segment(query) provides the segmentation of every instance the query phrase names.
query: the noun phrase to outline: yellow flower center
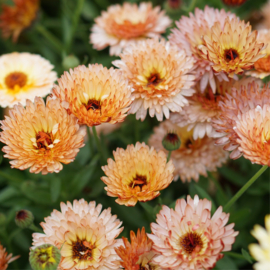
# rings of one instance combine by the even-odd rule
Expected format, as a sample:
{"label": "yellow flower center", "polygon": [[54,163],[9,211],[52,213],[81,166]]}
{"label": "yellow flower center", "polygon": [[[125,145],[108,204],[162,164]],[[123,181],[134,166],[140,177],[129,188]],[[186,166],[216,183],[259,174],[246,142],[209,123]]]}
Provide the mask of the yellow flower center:
{"label": "yellow flower center", "polygon": [[40,149],[46,149],[44,150],[48,149],[48,146],[53,144],[52,135],[51,133],[46,133],[42,131],[39,131],[36,136],[36,140],[37,148]]}
{"label": "yellow flower center", "polygon": [[5,83],[8,88],[14,90],[14,87],[16,91],[16,85],[17,87],[17,88],[21,88],[25,86],[27,82],[27,75],[25,73],[21,72],[16,72],[16,71],[9,74],[5,77]]}
{"label": "yellow flower center", "polygon": [[147,185],[147,177],[145,176],[136,174],[136,175],[133,179],[133,180],[129,185],[132,189],[136,187],[139,187],[141,191],[144,185]]}
{"label": "yellow flower center", "polygon": [[90,99],[87,104],[86,106],[85,104],[86,109],[89,110],[91,109],[95,111],[95,110],[99,110],[101,109],[101,105],[100,101],[94,99]]}
{"label": "yellow flower center", "polygon": [[40,262],[42,269],[45,269],[47,265],[49,265],[55,263],[56,261],[53,256],[53,248],[52,246],[47,248],[41,249],[40,250],[38,255],[37,255],[39,263]]}
{"label": "yellow flower center", "polygon": [[224,55],[224,59],[225,57],[226,62],[229,62],[234,60],[238,58],[239,56],[238,52],[234,49],[230,48],[231,49],[225,50]]}
{"label": "yellow flower center", "polygon": [[193,252],[198,253],[200,252],[203,247],[203,242],[201,237],[198,233],[194,232],[189,232],[180,238],[180,244],[184,252],[188,255],[192,254]]}
{"label": "yellow flower center", "polygon": [[91,244],[85,240],[78,240],[77,242],[73,243],[72,247],[73,255],[73,259],[84,260],[90,260],[92,257],[92,250],[96,247],[92,244]]}

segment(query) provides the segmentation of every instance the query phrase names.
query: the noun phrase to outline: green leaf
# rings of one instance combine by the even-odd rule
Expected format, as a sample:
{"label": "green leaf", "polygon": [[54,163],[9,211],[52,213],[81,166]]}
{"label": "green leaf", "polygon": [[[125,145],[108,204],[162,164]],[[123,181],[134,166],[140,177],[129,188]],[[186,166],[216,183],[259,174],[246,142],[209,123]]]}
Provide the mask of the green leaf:
{"label": "green leaf", "polygon": [[252,257],[250,255],[246,250],[242,248],[241,250],[242,254],[247,261],[251,264],[254,263],[252,261]]}
{"label": "green leaf", "polygon": [[61,190],[61,179],[57,177],[53,177],[51,180],[50,187],[51,196],[52,202],[56,202],[60,194]]}
{"label": "green leaf", "polygon": [[238,270],[238,268],[232,259],[231,259],[226,255],[224,255],[224,257],[216,263],[216,267],[213,269],[224,270]]}
{"label": "green leaf", "polygon": [[5,188],[0,192],[0,203],[5,202],[6,200],[19,195],[19,191],[13,187],[10,186]]}

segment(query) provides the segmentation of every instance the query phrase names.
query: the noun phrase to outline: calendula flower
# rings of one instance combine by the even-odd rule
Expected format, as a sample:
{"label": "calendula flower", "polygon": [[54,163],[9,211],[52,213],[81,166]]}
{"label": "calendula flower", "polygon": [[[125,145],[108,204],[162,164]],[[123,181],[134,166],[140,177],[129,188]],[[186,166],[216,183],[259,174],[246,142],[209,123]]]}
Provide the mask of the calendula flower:
{"label": "calendula flower", "polygon": [[213,63],[212,67],[215,72],[225,72],[229,77],[233,78],[237,74],[242,74],[246,70],[252,69],[256,61],[264,56],[261,52],[265,44],[257,40],[257,31],[251,31],[251,26],[243,21],[241,21],[237,18],[232,18],[226,17],[224,25],[216,21],[210,32],[203,37],[204,44],[199,46],[202,53],[202,57]]}
{"label": "calendula flower", "polygon": [[245,3],[247,1],[245,0],[223,0],[223,1],[226,5],[235,6],[239,6]]}
{"label": "calendula flower", "polygon": [[180,20],[176,22],[175,21],[177,28],[172,29],[172,33],[169,37],[170,42],[177,45],[180,50],[184,49],[188,56],[193,56],[195,60],[194,65],[194,69],[193,71],[196,76],[196,80],[200,83],[200,90],[203,92],[209,83],[214,94],[216,90],[216,77],[220,80],[228,80],[226,75],[222,72],[214,73],[211,67],[212,63],[203,57],[201,51],[197,49],[199,45],[203,44],[203,36],[209,34],[211,28],[215,22],[219,22],[223,26],[227,17],[232,18],[237,18],[234,14],[227,12],[223,9],[219,10],[206,6],[204,10],[196,8],[194,14],[190,13],[188,17],[182,16]]}
{"label": "calendula flower", "polygon": [[82,65],[70,70],[70,73],[65,72],[58,81],[58,85],[55,85],[53,89],[53,94],[62,101],[67,102],[66,106],[69,112],[75,115],[78,119],[80,125],[85,124],[89,126],[94,126],[103,123],[109,123],[113,124],[119,122],[123,122],[130,107],[128,106],[132,103],[131,94],[131,90],[127,80],[123,79],[121,72],[112,68],[108,69],[99,64],[91,65],[90,63],[88,67]]}
{"label": "calendula flower", "polygon": [[193,130],[188,131],[188,127],[180,127],[169,120],[165,120],[167,121],[162,122],[158,127],[154,128],[154,134],[150,138],[148,144],[153,147],[157,150],[162,150],[167,153],[162,144],[162,140],[168,132],[172,132],[177,134],[181,141],[181,145],[179,149],[171,152],[171,158],[175,167],[174,174],[175,181],[180,175],[180,179],[184,182],[186,181],[190,182],[192,178],[196,181],[200,180],[199,179],[199,175],[207,176],[207,171],[215,171],[216,167],[220,167],[227,159],[227,153],[220,147],[214,146],[214,139],[205,136],[194,141]]}
{"label": "calendula flower", "polygon": [[35,96],[39,96],[43,97],[50,93],[54,82],[57,78],[56,72],[52,71],[54,66],[47,60],[38,55],[27,53],[21,53],[13,52],[15,53],[5,54],[0,57],[0,106],[5,107],[12,107],[19,102],[23,105],[27,104],[26,103],[26,99],[34,100]]}
{"label": "calendula flower", "polygon": [[0,15],[0,28],[2,31],[2,36],[5,38],[12,37],[13,42],[16,42],[18,38],[22,31],[30,26],[36,18],[39,7],[39,0],[13,0],[14,4],[13,6],[6,5],[2,5],[2,12]]}
{"label": "calendula flower", "polygon": [[15,221],[16,225],[21,228],[26,228],[30,227],[33,223],[34,219],[34,217],[31,211],[22,209],[24,210],[21,210],[16,212]]}
{"label": "calendula flower", "polygon": [[126,49],[121,56],[121,60],[116,60],[112,63],[123,71],[123,75],[129,80],[133,88],[132,97],[134,100],[131,107],[130,113],[136,113],[136,118],[144,120],[149,108],[149,115],[152,117],[156,116],[159,121],[163,120],[163,114],[169,119],[170,111],[177,112],[182,111],[182,107],[188,103],[186,96],[190,96],[194,93],[193,86],[195,77],[189,74],[193,67],[193,61],[192,57],[188,57],[183,50],[178,50],[176,46],[172,46],[163,40],[152,39],[143,41]]}
{"label": "calendula flower", "polygon": [[179,199],[176,201],[175,210],[163,205],[161,210],[157,216],[156,223],[151,223],[151,228],[152,234],[147,235],[153,242],[153,248],[159,255],[154,257],[153,261],[163,267],[171,269],[179,269],[188,270],[193,269],[200,270],[213,268],[218,260],[224,256],[221,252],[230,251],[238,232],[233,231],[234,223],[225,226],[229,219],[229,214],[223,213],[221,205],[211,218],[211,201],[206,199],[200,200],[196,194],[193,200],[188,194],[187,199]]}
{"label": "calendula flower", "polygon": [[143,2],[138,5],[125,2],[123,6],[115,5],[110,6],[107,11],[103,11],[100,17],[96,18],[90,37],[90,41],[95,49],[101,50],[110,45],[110,55],[119,55],[124,48],[140,40],[148,38],[160,37],[162,33],[164,33],[171,23],[169,17],[164,15],[164,11],[161,11],[159,7],[152,8],[152,3]]}
{"label": "calendula flower", "polygon": [[101,180],[107,185],[105,188],[108,196],[117,197],[116,202],[121,205],[134,206],[139,201],[145,202],[153,199],[160,195],[160,190],[164,189],[172,182],[174,167],[171,161],[167,162],[167,155],[162,151],[157,152],[153,147],[151,148],[143,143],[136,142],[136,145],[128,145],[126,150],[118,148],[113,153],[114,159],[108,159],[108,165],[101,167],[107,177],[101,177]]}
{"label": "calendula flower", "polygon": [[162,270],[158,265],[153,263],[153,259],[156,254],[152,249],[153,242],[147,236],[145,232],[144,226],[141,231],[138,228],[137,237],[133,231],[130,232],[130,243],[127,238],[123,237],[124,246],[120,246],[114,249],[121,259],[115,262],[117,264],[122,266],[126,270],[139,270],[143,269],[150,270]]}
{"label": "calendula flower", "polygon": [[253,110],[258,106],[262,107],[266,104],[270,104],[270,91],[268,86],[261,88],[260,84],[255,81],[243,86],[231,89],[231,94],[227,94],[219,103],[221,109],[220,114],[217,118],[212,118],[212,125],[216,132],[214,136],[218,138],[215,143],[218,145],[224,145],[223,149],[228,151],[232,151],[229,158],[236,159],[242,156],[242,151],[239,147],[239,136],[236,132],[236,121],[242,118],[242,115],[246,114],[249,110]]}
{"label": "calendula flower", "polygon": [[259,225],[255,225],[253,231],[251,231],[251,233],[259,242],[259,244],[250,244],[249,246],[249,250],[251,254],[258,262],[254,264],[254,269],[257,270],[270,270],[270,215],[266,215],[265,218],[265,229]]}
{"label": "calendula flower", "polygon": [[49,217],[45,217],[45,222],[40,223],[45,233],[33,233],[33,246],[34,248],[43,244],[48,243],[54,245],[59,248],[62,256],[58,269],[62,270],[89,269],[109,270],[114,269],[119,269],[118,265],[112,263],[119,258],[114,249],[123,243],[121,239],[114,239],[123,231],[120,227],[122,223],[118,220],[116,215],[112,215],[110,208],[106,209],[101,212],[102,208],[101,204],[96,205],[94,201],[88,203],[83,199],[78,200],[74,200],[72,205],[70,202],[60,204],[61,211],[54,210]]}
{"label": "calendula flower", "polygon": [[6,270],[8,266],[8,264],[14,261],[20,257],[19,255],[14,257],[13,256],[12,258],[13,254],[9,254],[6,252],[6,248],[4,248],[0,243],[0,269],[2,270]]}
{"label": "calendula flower", "polygon": [[3,130],[0,134],[0,141],[7,145],[3,147],[2,151],[6,153],[4,157],[11,159],[10,163],[12,168],[24,170],[30,168],[30,173],[39,173],[46,174],[60,171],[63,167],[62,163],[67,164],[73,161],[80,148],[84,146],[83,141],[84,141],[85,131],[80,128],[74,115],[69,115],[59,100],[48,97],[46,106],[41,97],[36,97],[34,103],[29,100],[26,101],[26,109],[20,104],[15,106],[10,112],[10,117],[6,116],[5,120],[1,121],[1,129]]}

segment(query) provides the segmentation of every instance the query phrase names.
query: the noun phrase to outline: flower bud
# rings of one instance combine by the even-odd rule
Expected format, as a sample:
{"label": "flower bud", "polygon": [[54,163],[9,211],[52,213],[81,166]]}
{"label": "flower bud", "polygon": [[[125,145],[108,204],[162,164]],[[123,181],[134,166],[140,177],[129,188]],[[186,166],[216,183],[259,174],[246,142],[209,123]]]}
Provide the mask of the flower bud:
{"label": "flower bud", "polygon": [[60,250],[56,247],[50,244],[46,244],[39,246],[34,249],[31,249],[29,257],[29,261],[31,266],[33,270],[56,270],[60,262],[61,258]]}
{"label": "flower bud", "polygon": [[176,133],[172,132],[170,132],[166,134],[162,141],[162,144],[164,148],[168,151],[173,151],[179,149],[180,145],[181,145],[181,141],[179,137]]}
{"label": "flower bud", "polygon": [[223,1],[226,5],[235,6],[239,6],[245,3],[247,1],[245,0],[223,0]]}
{"label": "flower bud", "polygon": [[34,218],[33,214],[30,211],[26,210],[21,210],[17,212],[16,211],[15,221],[16,225],[21,228],[27,228],[31,226],[33,222]]}
{"label": "flower bud", "polygon": [[78,66],[80,63],[79,59],[76,56],[72,55],[68,55],[70,56],[66,56],[63,60],[62,65],[63,66],[65,70],[69,70],[70,68],[74,68]]}

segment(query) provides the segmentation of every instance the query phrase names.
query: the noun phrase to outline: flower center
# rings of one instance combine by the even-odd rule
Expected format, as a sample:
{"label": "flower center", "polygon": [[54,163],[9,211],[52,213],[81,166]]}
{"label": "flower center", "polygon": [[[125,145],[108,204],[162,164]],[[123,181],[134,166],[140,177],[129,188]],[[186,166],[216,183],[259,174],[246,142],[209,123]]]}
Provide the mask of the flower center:
{"label": "flower center", "polygon": [[19,211],[16,215],[16,218],[19,219],[23,220],[27,217],[27,213],[24,211],[23,210]]}
{"label": "flower center", "polygon": [[129,185],[132,189],[138,186],[140,189],[141,191],[142,189],[142,187],[147,184],[147,180],[146,176],[144,176],[136,174],[136,176],[133,180]]}
{"label": "flower center", "polygon": [[185,148],[190,148],[192,146],[192,142],[191,139],[187,139],[185,143],[184,144]]}
{"label": "flower center", "polygon": [[25,86],[27,82],[27,75],[25,73],[21,72],[13,72],[9,74],[5,77],[5,82],[6,86],[10,89],[14,89],[14,88],[16,85],[20,87],[21,88]]}
{"label": "flower center", "polygon": [[95,111],[96,110],[100,110],[101,108],[101,106],[100,101],[94,99],[90,99],[85,107],[86,107],[87,111],[91,109]]}
{"label": "flower center", "polygon": [[157,86],[160,82],[164,81],[159,77],[161,76],[157,73],[154,73],[150,75],[147,79],[148,81],[147,86]]}
{"label": "flower center", "polygon": [[53,144],[52,135],[44,132],[43,131],[39,131],[36,136],[36,140],[37,148],[40,149],[47,149],[49,145]]}
{"label": "flower center", "polygon": [[225,50],[225,60],[228,62],[232,60],[234,60],[239,57],[238,52],[236,50],[232,49],[227,49],[229,50]]}
{"label": "flower center", "polygon": [[194,252],[199,253],[203,246],[203,242],[199,234],[198,234],[194,232],[190,232],[184,235],[184,236],[180,238],[180,244],[183,249],[183,250],[186,254],[190,254]]}
{"label": "flower center", "polygon": [[72,247],[73,253],[73,258],[76,259],[76,258],[80,260],[88,260],[92,258],[92,251],[95,247],[95,246],[86,241],[78,240],[77,242],[73,243]]}

